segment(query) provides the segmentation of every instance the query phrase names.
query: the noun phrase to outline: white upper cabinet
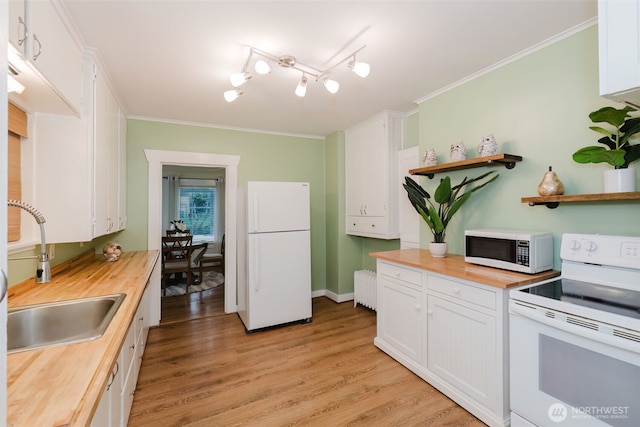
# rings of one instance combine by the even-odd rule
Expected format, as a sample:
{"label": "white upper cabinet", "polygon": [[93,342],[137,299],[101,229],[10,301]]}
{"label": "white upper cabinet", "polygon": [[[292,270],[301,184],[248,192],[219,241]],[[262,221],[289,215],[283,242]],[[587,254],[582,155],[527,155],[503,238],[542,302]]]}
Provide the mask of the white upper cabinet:
{"label": "white upper cabinet", "polygon": [[124,175],[121,169],[125,167],[125,140],[121,127],[126,125],[118,104],[103,74],[88,55],[84,61],[85,99],[81,118],[49,114],[37,114],[35,122],[35,170],[36,204],[46,219],[47,242],[54,243],[90,241],[97,237],[124,229],[125,207],[121,202]]}
{"label": "white upper cabinet", "polygon": [[599,0],[598,5],[600,86],[600,94],[606,97],[619,102],[626,102],[640,107],[640,0]]}
{"label": "white upper cabinet", "polygon": [[398,152],[402,147],[405,134],[405,118],[403,114],[385,112],[345,130],[346,186],[346,234],[385,239],[395,239],[399,238],[398,213]]}
{"label": "white upper cabinet", "polygon": [[11,96],[31,111],[61,114],[79,115],[81,110],[82,96],[82,49],[74,36],[75,29],[60,4],[49,0],[11,0],[9,17],[10,43],[21,59],[20,64],[11,64],[19,74],[14,77],[27,88],[23,93]]}

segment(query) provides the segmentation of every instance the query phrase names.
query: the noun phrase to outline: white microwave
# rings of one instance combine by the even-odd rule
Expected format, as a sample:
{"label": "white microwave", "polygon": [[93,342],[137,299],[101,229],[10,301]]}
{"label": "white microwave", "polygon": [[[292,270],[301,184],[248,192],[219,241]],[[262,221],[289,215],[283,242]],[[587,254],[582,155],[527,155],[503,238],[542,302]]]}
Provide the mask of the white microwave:
{"label": "white microwave", "polygon": [[519,272],[533,274],[553,269],[553,237],[551,233],[547,232],[506,230],[496,229],[465,230],[465,262]]}

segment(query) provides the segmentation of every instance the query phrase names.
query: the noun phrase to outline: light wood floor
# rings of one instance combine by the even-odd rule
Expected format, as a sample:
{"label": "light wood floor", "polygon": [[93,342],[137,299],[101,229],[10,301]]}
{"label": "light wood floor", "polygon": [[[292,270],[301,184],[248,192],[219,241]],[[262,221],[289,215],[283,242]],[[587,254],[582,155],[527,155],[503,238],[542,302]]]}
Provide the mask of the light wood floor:
{"label": "light wood floor", "polygon": [[313,323],[301,325],[297,324],[247,335],[237,314],[226,314],[210,308],[220,303],[222,291],[217,290],[183,297],[172,297],[163,302],[163,321],[161,326],[150,331],[128,426],[323,426],[483,426],[485,425],[373,345],[376,328],[375,313],[362,307],[354,308],[352,303],[337,304],[324,297],[313,299]]}

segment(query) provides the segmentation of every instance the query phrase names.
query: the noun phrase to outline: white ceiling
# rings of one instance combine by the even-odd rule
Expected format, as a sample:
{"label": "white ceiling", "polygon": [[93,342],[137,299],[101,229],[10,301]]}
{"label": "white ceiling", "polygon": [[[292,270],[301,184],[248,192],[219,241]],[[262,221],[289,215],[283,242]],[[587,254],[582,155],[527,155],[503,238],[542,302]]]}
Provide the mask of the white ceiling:
{"label": "white ceiling", "polygon": [[[597,17],[596,0],[533,0],[351,1],[205,1],[63,0],[87,45],[97,48],[128,116],[301,135],[324,136],[354,124],[385,109],[411,111],[417,107],[416,101]],[[331,77],[340,82],[340,92],[330,95],[321,84],[310,79],[306,98],[297,98],[293,92],[301,75],[298,71],[274,66],[270,75],[256,75],[243,86],[244,94],[230,105],[223,99],[223,92],[231,88],[229,74],[241,71],[248,54],[248,44],[278,55],[293,55],[301,62],[324,70],[364,45],[368,46],[358,55],[358,60],[370,63],[372,71],[367,79],[360,79],[343,64],[334,70]]]}

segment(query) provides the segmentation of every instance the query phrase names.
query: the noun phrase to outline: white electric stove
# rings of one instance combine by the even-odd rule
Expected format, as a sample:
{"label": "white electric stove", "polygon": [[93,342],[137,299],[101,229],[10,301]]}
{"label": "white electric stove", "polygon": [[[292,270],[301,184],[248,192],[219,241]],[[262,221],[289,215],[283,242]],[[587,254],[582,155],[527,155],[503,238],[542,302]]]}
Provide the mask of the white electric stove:
{"label": "white electric stove", "polygon": [[565,234],[562,238],[560,255],[562,260],[562,276],[521,289],[511,290],[509,306],[510,326],[510,392],[512,415],[512,426],[609,426],[632,427],[640,426],[640,237],[575,234]]}

